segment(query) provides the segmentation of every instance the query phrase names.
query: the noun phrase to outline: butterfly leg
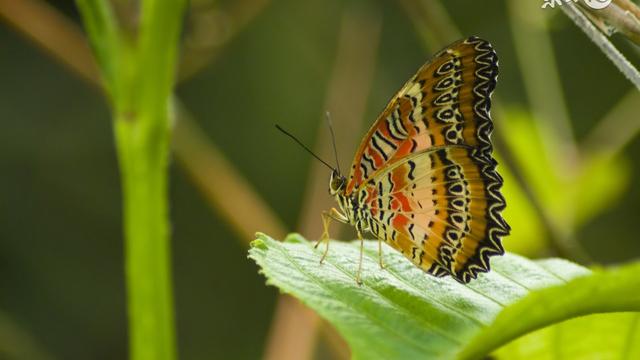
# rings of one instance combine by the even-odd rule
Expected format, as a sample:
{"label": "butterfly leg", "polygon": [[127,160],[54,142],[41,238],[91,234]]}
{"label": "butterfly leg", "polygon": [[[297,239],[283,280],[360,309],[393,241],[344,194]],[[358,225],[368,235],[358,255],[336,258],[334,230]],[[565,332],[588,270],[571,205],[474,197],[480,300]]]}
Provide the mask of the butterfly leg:
{"label": "butterfly leg", "polygon": [[357,272],[356,277],[356,281],[358,285],[362,285],[361,275],[362,269],[363,258],[364,246],[364,240],[360,230],[357,230],[357,236],[360,241],[360,250],[359,263]]}
{"label": "butterfly leg", "polygon": [[383,260],[382,243],[382,241],[380,237],[378,237],[378,241],[379,259],[379,264],[381,269],[384,269],[385,267]]}
{"label": "butterfly leg", "polygon": [[325,250],[321,258],[320,262],[322,264],[328,253],[329,247],[329,227],[331,220],[335,220],[344,223],[348,223],[348,219],[341,213],[337,209],[333,208],[329,211],[322,211],[323,233],[314,246],[316,249],[322,241],[326,243]]}

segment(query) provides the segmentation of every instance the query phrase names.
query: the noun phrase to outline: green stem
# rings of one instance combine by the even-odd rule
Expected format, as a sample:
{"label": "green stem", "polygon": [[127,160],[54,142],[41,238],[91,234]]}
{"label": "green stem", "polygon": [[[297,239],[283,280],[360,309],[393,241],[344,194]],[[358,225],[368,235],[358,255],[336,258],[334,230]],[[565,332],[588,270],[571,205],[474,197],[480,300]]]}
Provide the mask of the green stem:
{"label": "green stem", "polygon": [[630,82],[640,90],[640,73],[612,43],[609,39],[596,28],[579,9],[578,7],[572,4],[568,4],[560,9],[574,22],[607,57]]}
{"label": "green stem", "polygon": [[130,330],[129,338],[131,359],[175,359],[174,323],[170,257],[170,244],[168,224],[167,177],[167,145],[165,140],[160,151],[150,151],[151,145],[140,136],[139,125],[146,120],[138,118],[118,118],[115,124],[116,138],[122,178],[124,201],[124,215],[127,287]]}
{"label": "green stem", "polygon": [[170,98],[174,82],[174,69],[184,1],[144,0],[141,5],[140,24],[136,37],[128,34],[118,25],[108,0],[77,0],[88,33],[101,68],[105,89],[111,100],[114,116],[114,130],[121,174],[123,196],[126,269],[129,321],[130,355],[133,360],[152,359],[172,360],[176,358],[175,332],[171,272],[171,258],[169,228],[168,171],[171,124]]}

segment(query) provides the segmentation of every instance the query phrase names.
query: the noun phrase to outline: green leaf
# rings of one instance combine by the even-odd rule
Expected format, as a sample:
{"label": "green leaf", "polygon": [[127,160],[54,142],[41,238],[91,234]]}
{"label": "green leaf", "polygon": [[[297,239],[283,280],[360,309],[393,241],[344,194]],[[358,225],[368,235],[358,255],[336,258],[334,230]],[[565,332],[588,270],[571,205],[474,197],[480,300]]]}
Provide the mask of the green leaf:
{"label": "green leaf", "polygon": [[285,242],[276,241],[261,233],[248,254],[259,265],[269,284],[276,286],[282,291],[296,297],[333,324],[349,344],[354,358],[369,359],[435,358],[442,359],[461,358],[465,359],[478,358],[490,353],[517,337],[545,326],[581,315],[601,312],[640,311],[640,263],[613,271],[592,273],[581,266],[559,259],[532,261],[510,253],[492,259],[493,270],[467,285],[463,285],[450,278],[436,278],[428,275],[413,265],[400,254],[385,245],[383,250],[386,269],[378,268],[377,241],[366,241],[362,274],[363,286],[356,285],[355,278],[359,254],[359,243],[331,242],[330,250],[324,264],[319,263],[322,249],[314,249],[311,243],[297,235],[290,235]]}
{"label": "green leaf", "polygon": [[96,58],[99,64],[105,88],[110,96],[114,96],[115,84],[118,74],[118,57],[121,55],[120,50],[120,30],[110,4],[105,0],[76,0],[78,8],[82,16],[84,27],[88,36]]}
{"label": "green leaf", "polygon": [[[560,287],[552,287],[534,292],[512,305],[506,308],[497,316],[492,325],[476,336],[463,352],[463,358],[473,358],[487,353],[518,337],[540,328],[569,319],[585,315],[611,312],[640,311],[640,262],[625,267],[593,273],[589,276],[575,279]],[[538,262],[541,266],[548,267],[547,262]],[[559,274],[556,270],[551,270]]]}
{"label": "green leaf", "polygon": [[596,314],[569,320],[534,332],[522,337],[503,347],[493,354],[495,358],[512,360],[525,359],[549,360],[554,359],[640,359],[640,313],[627,313]]}

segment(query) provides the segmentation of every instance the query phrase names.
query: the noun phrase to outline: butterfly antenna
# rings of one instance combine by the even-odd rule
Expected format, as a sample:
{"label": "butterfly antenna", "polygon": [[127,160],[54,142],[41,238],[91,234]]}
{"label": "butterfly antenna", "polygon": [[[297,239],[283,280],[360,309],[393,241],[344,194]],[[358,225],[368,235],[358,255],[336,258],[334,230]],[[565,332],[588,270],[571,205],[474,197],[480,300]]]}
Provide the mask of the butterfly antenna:
{"label": "butterfly antenna", "polygon": [[326,117],[330,132],[332,141],[333,150],[338,171],[339,174],[341,174],[337,151],[335,136],[332,124],[331,117],[329,111],[326,112]]}
{"label": "butterfly antenna", "polygon": [[277,124],[274,126],[280,131],[292,139],[297,143],[310,154],[330,169],[334,171],[334,168],[318,156],[293,135],[287,131],[285,130]]}

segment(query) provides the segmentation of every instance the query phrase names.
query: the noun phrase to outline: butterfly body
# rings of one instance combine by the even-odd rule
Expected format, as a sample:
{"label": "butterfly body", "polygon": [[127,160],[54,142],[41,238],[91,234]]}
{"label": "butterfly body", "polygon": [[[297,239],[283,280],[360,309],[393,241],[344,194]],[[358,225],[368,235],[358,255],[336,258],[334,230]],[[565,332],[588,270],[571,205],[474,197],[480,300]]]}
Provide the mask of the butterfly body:
{"label": "butterfly body", "polygon": [[336,219],[342,222],[353,226],[361,233],[371,230],[371,213],[367,203],[362,202],[358,197],[357,194],[347,194],[345,190],[346,178],[340,174],[337,170],[334,170],[331,175],[330,182],[330,192],[334,197],[339,206],[340,211],[336,212],[343,216],[341,219]]}
{"label": "butterfly body", "polygon": [[403,254],[417,266],[435,276],[451,276],[464,283],[476,278],[478,273],[490,271],[489,256],[504,254],[500,239],[511,230],[500,214],[506,204],[500,192],[502,179],[496,171],[497,162],[493,159],[490,137],[493,127],[490,115],[490,95],[495,87],[498,70],[496,53],[489,42],[474,36],[452,44],[438,53],[417,72],[391,100],[361,142],[347,178],[334,169],[330,181],[330,191],[340,207],[323,214],[325,229],[322,239],[328,238],[328,224],[330,219],[353,225],[361,239],[364,232],[369,232]]}

